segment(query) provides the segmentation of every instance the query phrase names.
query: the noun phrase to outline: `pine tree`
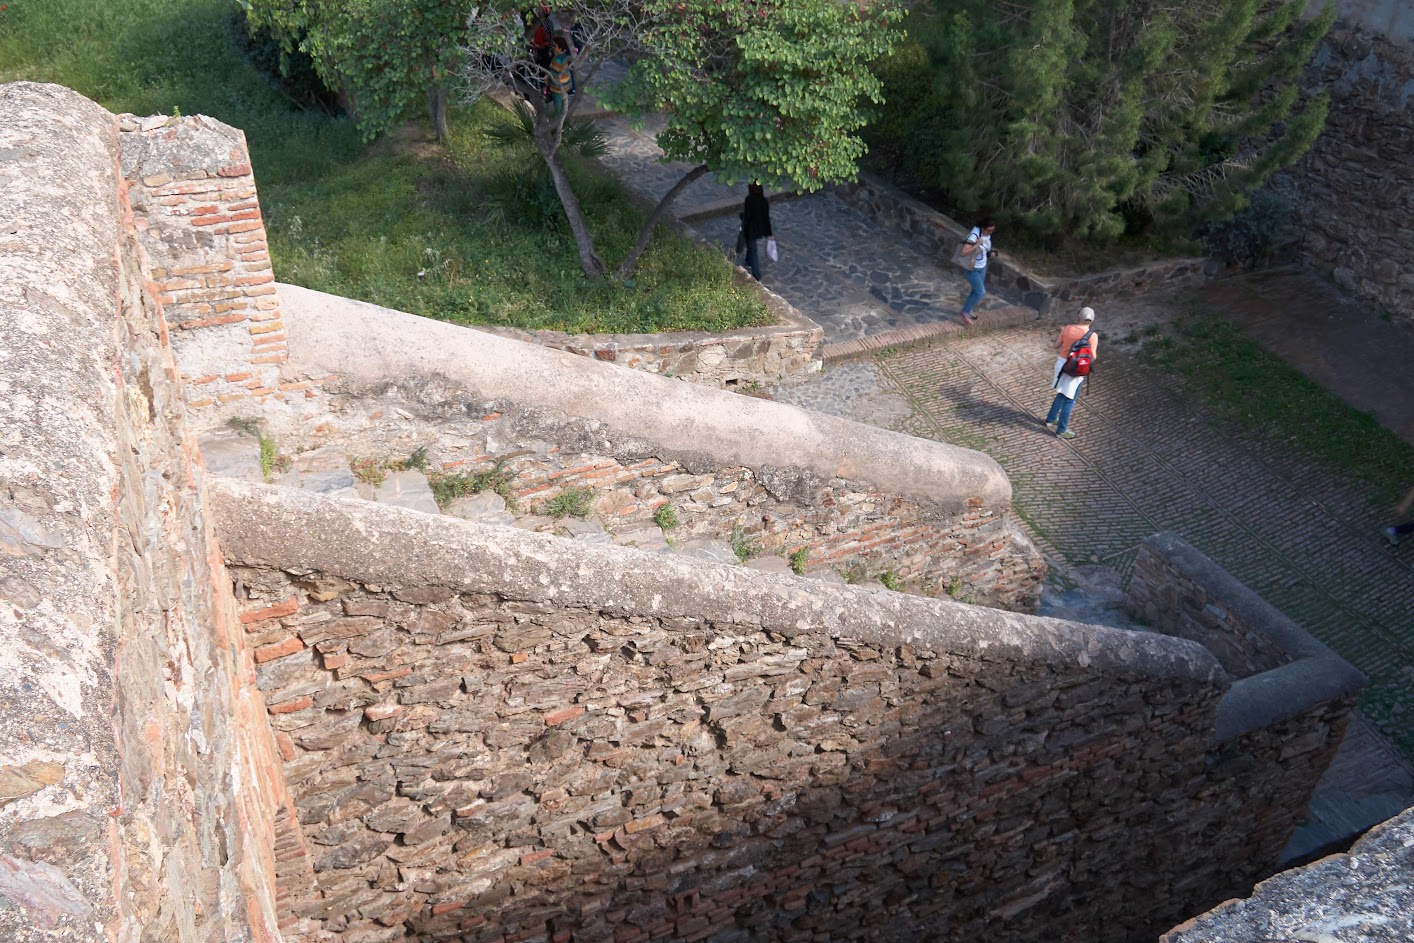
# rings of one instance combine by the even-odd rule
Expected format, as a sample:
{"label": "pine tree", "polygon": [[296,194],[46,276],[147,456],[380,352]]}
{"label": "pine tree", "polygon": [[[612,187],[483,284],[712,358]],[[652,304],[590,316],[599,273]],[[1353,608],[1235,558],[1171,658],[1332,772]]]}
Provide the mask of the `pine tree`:
{"label": "pine tree", "polygon": [[1331,8],[1312,21],[1299,21],[1303,0],[1029,0],[1008,4],[977,4],[960,0],[935,0],[935,12],[915,31],[928,57],[927,95],[916,108],[918,131],[906,161],[964,212],[987,210],[1022,220],[1036,232],[1111,239],[1133,229],[1230,215],[1242,207],[1247,193],[1304,153],[1324,125],[1326,102],[1322,97],[1299,107],[1296,79],[1334,18]]}

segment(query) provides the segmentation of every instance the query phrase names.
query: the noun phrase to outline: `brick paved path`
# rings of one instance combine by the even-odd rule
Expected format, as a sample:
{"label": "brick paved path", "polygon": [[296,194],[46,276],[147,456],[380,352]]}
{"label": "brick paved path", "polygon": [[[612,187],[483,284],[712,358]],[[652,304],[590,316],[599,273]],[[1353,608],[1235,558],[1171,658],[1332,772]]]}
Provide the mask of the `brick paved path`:
{"label": "brick paved path", "polygon": [[[1053,394],[1048,386],[1054,326],[1037,324],[897,353],[880,361],[881,376],[915,407],[900,428],[915,435],[982,448],[1004,465],[1015,487],[1014,506],[1044,549],[1063,567],[1104,562],[1127,576],[1138,542],[1155,531],[1171,530],[1200,549],[1371,677],[1364,712],[1414,754],[1414,547],[1388,548],[1378,533],[1385,514],[1348,481],[1308,466],[1298,453],[1275,443],[1240,437],[1152,378],[1118,339],[1127,331],[1110,329],[1095,376],[1084,387],[1071,424],[1080,438],[1063,443],[1040,425]],[[1132,322],[1170,316],[1161,300],[1143,305],[1102,307],[1101,331],[1123,316]]]}

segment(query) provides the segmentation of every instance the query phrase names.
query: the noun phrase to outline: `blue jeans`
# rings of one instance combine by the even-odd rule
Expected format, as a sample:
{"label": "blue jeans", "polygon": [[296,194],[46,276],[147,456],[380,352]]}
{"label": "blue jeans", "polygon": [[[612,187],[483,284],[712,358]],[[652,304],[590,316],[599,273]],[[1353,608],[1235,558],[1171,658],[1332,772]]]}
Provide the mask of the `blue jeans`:
{"label": "blue jeans", "polygon": [[1068,428],[1068,423],[1075,401],[1061,393],[1057,393],[1050,408],[1047,418],[1047,423],[1057,423],[1057,435],[1064,433]]}
{"label": "blue jeans", "polygon": [[985,284],[984,284],[986,268],[978,269],[972,269],[965,272],[965,276],[971,287],[971,291],[967,297],[962,308],[962,314],[970,314],[986,294]]}
{"label": "blue jeans", "polygon": [[759,239],[746,239],[745,265],[755,279],[760,281],[761,275],[758,251]]}

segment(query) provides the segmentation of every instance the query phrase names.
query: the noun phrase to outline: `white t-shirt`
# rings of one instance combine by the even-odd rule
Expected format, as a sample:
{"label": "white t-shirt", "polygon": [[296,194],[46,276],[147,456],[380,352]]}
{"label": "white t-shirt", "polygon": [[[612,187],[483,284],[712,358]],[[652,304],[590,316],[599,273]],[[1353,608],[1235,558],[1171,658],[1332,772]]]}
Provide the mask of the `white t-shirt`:
{"label": "white t-shirt", "polygon": [[986,269],[988,256],[992,247],[991,236],[982,234],[979,227],[973,226],[965,241],[969,245],[980,241],[980,247],[973,256],[975,270]]}

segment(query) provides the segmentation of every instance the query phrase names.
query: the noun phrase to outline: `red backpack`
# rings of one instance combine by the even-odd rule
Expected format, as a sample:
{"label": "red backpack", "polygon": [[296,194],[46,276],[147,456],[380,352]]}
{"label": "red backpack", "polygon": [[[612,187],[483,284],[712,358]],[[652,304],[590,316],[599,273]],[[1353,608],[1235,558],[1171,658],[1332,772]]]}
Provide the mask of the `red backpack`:
{"label": "red backpack", "polygon": [[1093,351],[1088,344],[1089,339],[1094,332],[1092,328],[1072,345],[1065,362],[1062,367],[1062,373],[1072,376],[1084,377],[1089,375],[1094,357]]}

